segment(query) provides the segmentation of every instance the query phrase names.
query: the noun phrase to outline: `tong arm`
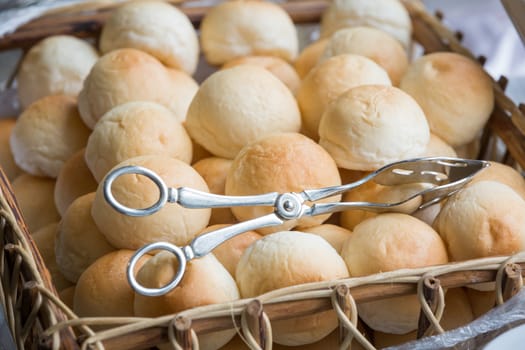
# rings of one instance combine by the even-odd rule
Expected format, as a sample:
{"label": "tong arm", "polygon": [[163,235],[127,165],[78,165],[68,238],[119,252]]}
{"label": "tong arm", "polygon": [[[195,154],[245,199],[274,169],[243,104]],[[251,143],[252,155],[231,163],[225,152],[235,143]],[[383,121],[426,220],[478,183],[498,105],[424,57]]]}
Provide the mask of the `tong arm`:
{"label": "tong arm", "polygon": [[213,194],[184,187],[170,189],[172,193],[169,197],[168,203],[169,202],[177,203],[186,208],[221,208],[239,206],[274,206],[279,195],[279,193],[275,192],[258,195],[246,196],[230,196]]}
{"label": "tong arm", "polygon": [[279,225],[285,222],[274,213],[272,213],[264,216],[243,222],[237,223],[230,226],[202,234],[196,237],[190,244],[191,249],[193,256],[189,257],[190,259],[195,258],[199,258],[210,253],[215,248],[226,241],[240,234],[253,230],[265,227],[269,227]]}

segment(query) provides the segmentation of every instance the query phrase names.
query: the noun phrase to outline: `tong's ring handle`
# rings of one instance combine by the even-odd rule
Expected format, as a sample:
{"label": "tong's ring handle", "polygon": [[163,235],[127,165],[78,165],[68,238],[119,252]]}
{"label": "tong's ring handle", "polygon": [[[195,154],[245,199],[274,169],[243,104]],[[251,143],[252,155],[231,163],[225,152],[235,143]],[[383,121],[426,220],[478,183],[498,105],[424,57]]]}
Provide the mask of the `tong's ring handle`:
{"label": "tong's ring handle", "polygon": [[[182,279],[186,269],[187,259],[182,248],[179,247],[167,242],[155,242],[144,246],[135,252],[128,264],[126,274],[127,272],[127,278],[130,285],[134,290],[136,292],[142,295],[149,296],[160,296],[169,292],[177,286]],[[134,272],[136,265],[140,258],[141,258],[152,250],[164,250],[173,254],[178,259],[178,265],[176,273],[173,279],[168,283],[162,287],[158,288],[147,288],[140,284],[136,279]]]}
{"label": "tong's ring handle", "polygon": [[[104,196],[107,202],[116,210],[123,214],[136,217],[147,216],[155,213],[161,209],[166,203],[168,199],[169,191],[167,186],[160,176],[148,169],[143,167],[131,165],[118,168],[108,173],[104,180],[103,189]],[[159,198],[156,203],[155,203],[149,207],[140,209],[132,208],[126,206],[121,203],[113,196],[112,189],[113,182],[119,177],[126,174],[134,174],[146,176],[148,178],[159,188]]]}

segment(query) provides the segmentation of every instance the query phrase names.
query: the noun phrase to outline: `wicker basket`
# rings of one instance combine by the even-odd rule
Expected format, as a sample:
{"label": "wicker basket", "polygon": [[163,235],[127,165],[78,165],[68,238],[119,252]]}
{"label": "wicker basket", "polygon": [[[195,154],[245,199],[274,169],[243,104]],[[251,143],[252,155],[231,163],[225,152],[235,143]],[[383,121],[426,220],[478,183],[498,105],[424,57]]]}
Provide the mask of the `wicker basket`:
{"label": "wicker basket", "polygon": [[[345,350],[353,338],[362,343],[371,342],[357,328],[358,318],[356,303],[416,293],[421,303],[418,337],[444,332],[439,323],[444,306],[443,289],[495,281],[498,305],[516,294],[522,284],[522,272],[525,265],[525,254],[509,257],[497,257],[418,269],[394,271],[365,277],[301,285],[271,292],[258,298],[196,308],[176,314],[152,319],[136,318],[79,318],[59,300],[48,273],[24,223],[7,179],[0,170],[0,272],[1,280],[0,299],[5,310],[8,325],[18,348],[69,349],[83,348],[130,349],[142,349],[170,341],[183,349],[193,349],[198,343],[197,335],[235,328],[254,350],[271,348],[271,321],[300,317],[334,309],[340,321],[340,343]],[[494,85],[496,105],[482,138],[480,158],[500,161],[520,169],[525,166],[525,119],[523,109],[516,106],[504,93],[506,80],[503,76]],[[107,16],[109,8],[105,7],[88,13],[73,9],[65,17],[62,12],[39,18],[0,40],[0,50],[15,47],[26,47],[45,36],[61,33],[68,33],[83,37],[95,37]],[[454,51],[473,58],[472,54],[460,44],[460,35],[449,30],[440,21],[439,16],[434,16],[425,11],[419,2],[406,0],[405,4],[412,18],[416,40],[426,52],[443,51]],[[323,0],[304,0],[281,4],[297,23],[315,23],[328,4]],[[206,11],[205,7],[182,8],[197,25]],[[91,325],[107,325],[104,331],[94,332]]]}

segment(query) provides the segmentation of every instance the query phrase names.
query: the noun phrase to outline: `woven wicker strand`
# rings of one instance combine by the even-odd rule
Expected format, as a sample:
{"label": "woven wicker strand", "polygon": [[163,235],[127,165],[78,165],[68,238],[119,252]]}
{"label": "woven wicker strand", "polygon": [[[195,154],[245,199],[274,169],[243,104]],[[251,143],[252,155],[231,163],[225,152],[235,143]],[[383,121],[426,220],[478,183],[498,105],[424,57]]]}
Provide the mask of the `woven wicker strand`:
{"label": "woven wicker strand", "polygon": [[[431,267],[424,269],[417,274],[408,277],[408,270],[396,271],[381,277],[369,276],[362,278],[353,278],[339,281],[340,284],[357,287],[376,285],[403,283],[410,283],[416,289],[421,280],[430,275],[440,278],[443,287],[453,287],[456,283],[454,273],[468,274],[469,268],[485,272],[482,279],[478,274],[472,274],[472,283],[481,283],[494,280],[498,270],[509,263],[508,257],[482,259],[444,266],[435,270]],[[125,336],[137,330],[164,327],[175,317],[184,317],[194,320],[194,331],[205,333],[212,331],[227,329],[228,325],[222,323],[214,324],[209,320],[214,317],[218,319],[232,312],[239,317],[245,308],[252,300],[242,300],[235,303],[244,305],[244,307],[231,308],[227,305],[214,305],[197,308],[175,315],[171,315],[135,322],[131,324],[98,333],[93,337],[86,340],[82,347],[87,348],[89,344],[93,344],[98,341],[104,342],[119,336]],[[298,299],[297,296],[302,294],[301,299],[307,302],[332,298],[333,292],[325,289],[318,290],[312,289],[313,285],[307,285],[304,292],[286,293],[285,289],[282,293],[287,295],[287,299]],[[266,299],[265,308],[271,310],[275,306],[283,303],[282,297],[277,297],[273,302],[263,295],[260,299]],[[439,318],[443,311],[438,311],[434,321],[432,310],[426,313],[435,325],[439,324]],[[511,258],[525,267],[525,254],[521,253]],[[351,332],[355,326],[350,326],[348,322],[353,325],[355,323],[343,321]],[[206,318],[208,324],[199,326],[199,322]],[[390,295],[384,295],[381,297],[404,295],[405,293]],[[355,328],[354,335],[359,340],[358,332]],[[488,277],[486,272],[490,272],[492,279]],[[295,316],[294,314],[286,316],[289,318]],[[272,312],[268,312],[270,320]],[[362,299],[370,299],[369,296]],[[71,325],[67,323],[62,326]],[[377,295],[376,299],[382,296]],[[333,308],[337,311],[337,307]]]}

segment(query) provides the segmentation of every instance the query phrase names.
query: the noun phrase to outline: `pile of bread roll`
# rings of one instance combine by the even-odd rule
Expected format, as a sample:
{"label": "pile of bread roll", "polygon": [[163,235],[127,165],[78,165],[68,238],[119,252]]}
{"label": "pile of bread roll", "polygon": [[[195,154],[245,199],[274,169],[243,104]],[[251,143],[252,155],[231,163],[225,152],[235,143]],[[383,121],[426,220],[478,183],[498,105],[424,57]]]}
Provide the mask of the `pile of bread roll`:
{"label": "pile of bread roll", "polygon": [[[273,208],[188,209],[172,203],[149,217],[128,217],[113,210],[104,199],[101,184],[108,171],[124,165],[140,165],[155,171],[171,188],[184,186],[217,194],[240,195],[297,191],[349,183],[388,163],[421,156],[475,157],[481,134],[494,106],[492,81],[477,63],[455,53],[434,53],[410,59],[412,26],[407,12],[399,0],[334,0],[323,15],[319,38],[300,50],[297,30],[287,13],[274,3],[252,0],[224,2],[207,11],[198,33],[180,9],[160,1],[129,2],[114,10],[103,29],[97,46],[69,36],[48,37],[31,48],[22,61],[17,78],[22,112],[17,118],[0,121],[0,164],[10,179],[21,210],[62,297],[80,317],[113,316],[155,317],[203,305],[255,297],[276,289],[309,282],[333,280],[497,255],[509,255],[525,249],[525,180],[514,168],[494,162],[458,194],[415,215],[350,210],[338,215],[307,217],[240,235],[218,247],[213,254],[190,262],[181,285],[162,297],[147,297],[134,293],[125,278],[126,265],[134,250],[150,242],[166,241],[183,246],[202,233],[267,214]],[[376,344],[384,346],[414,338],[420,306],[415,295],[358,304],[360,318],[376,332]],[[331,347],[338,318],[333,310],[314,315],[272,323],[274,340],[282,349],[292,346]],[[457,289],[448,290],[444,324],[446,330],[466,323],[485,310],[492,292]],[[154,203],[159,193],[146,177],[126,175],[114,182],[113,194],[123,204],[140,209]],[[324,201],[361,201],[394,202],[422,189],[421,185],[385,186],[368,184]],[[163,252],[145,258],[137,265],[137,280],[147,287],[160,287],[171,279],[178,264],[171,254]],[[200,336],[200,349],[238,349],[247,347],[235,335],[233,330]],[[200,84],[193,79],[201,55],[216,70]]]}

